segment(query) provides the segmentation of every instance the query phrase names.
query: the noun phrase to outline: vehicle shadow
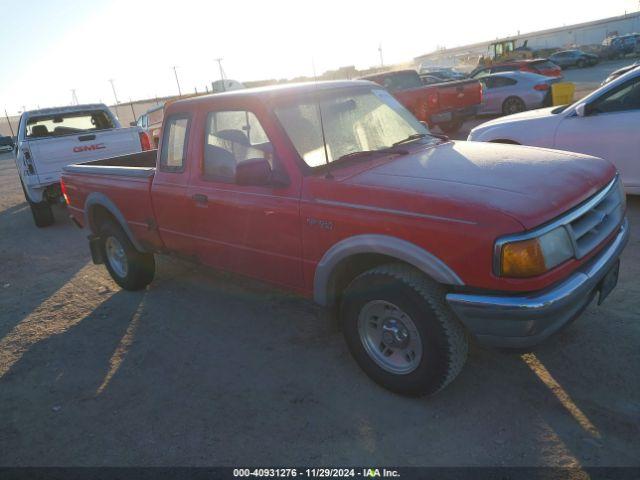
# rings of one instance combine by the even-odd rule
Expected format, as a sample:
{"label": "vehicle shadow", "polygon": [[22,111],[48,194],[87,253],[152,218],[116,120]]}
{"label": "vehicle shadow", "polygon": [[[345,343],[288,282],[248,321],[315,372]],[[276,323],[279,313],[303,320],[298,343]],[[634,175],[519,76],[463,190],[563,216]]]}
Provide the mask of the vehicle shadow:
{"label": "vehicle shadow", "polygon": [[[600,383],[594,365],[609,362],[607,348],[592,349],[600,333],[587,332],[602,313],[589,308],[587,326],[580,322],[549,342],[531,358],[473,347],[466,369],[455,382],[437,396],[426,399],[405,398],[389,393],[368,380],[351,359],[340,334],[323,319],[321,311],[307,301],[250,281],[170,259],[160,260],[158,280],[143,292],[116,292],[68,328],[31,346],[0,381],[0,418],[8,419],[0,428],[0,461],[4,464],[113,465],[200,465],[280,463],[285,464],[504,465],[545,465],[618,464],[631,461],[629,452],[637,443],[626,426],[589,402],[615,397],[618,384]],[[540,370],[541,364],[556,382],[545,382],[531,365]],[[620,365],[613,364],[599,373],[608,375]],[[630,382],[631,371],[615,380]],[[591,424],[602,437],[594,437],[587,427]],[[568,408],[572,403],[583,415]],[[558,394],[558,384],[567,395]],[[637,394],[637,384],[628,393]]]}

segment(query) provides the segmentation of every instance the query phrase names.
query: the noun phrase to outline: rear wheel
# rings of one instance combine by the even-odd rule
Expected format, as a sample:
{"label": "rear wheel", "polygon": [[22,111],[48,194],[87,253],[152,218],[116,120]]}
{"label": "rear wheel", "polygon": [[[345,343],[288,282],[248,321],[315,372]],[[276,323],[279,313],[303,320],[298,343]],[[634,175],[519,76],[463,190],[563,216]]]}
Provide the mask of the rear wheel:
{"label": "rear wheel", "polygon": [[22,179],[20,179],[21,185],[25,198],[29,205],[35,225],[39,228],[47,227],[54,224],[55,220],[51,206],[47,201],[35,202],[31,201],[27,193]]}
{"label": "rear wheel", "polygon": [[100,236],[102,240],[103,256],[107,269],[114,281],[124,289],[129,290],[139,290],[145,288],[153,279],[155,272],[155,262],[153,254],[139,252],[131,242],[120,226],[111,221],[106,221],[100,228]]}
{"label": "rear wheel", "polygon": [[526,110],[526,106],[523,100],[518,97],[508,97],[503,103],[502,110],[504,115],[509,115],[518,113],[522,112]]}
{"label": "rear wheel", "polygon": [[368,376],[383,387],[401,394],[416,396],[435,393],[442,389],[456,377],[464,365],[468,350],[467,338],[464,330],[445,303],[443,289],[412,267],[400,264],[388,264],[368,271],[355,278],[344,292],[340,313],[345,339],[350,350],[356,361]]}
{"label": "rear wheel", "polygon": [[462,126],[464,122],[460,119],[456,119],[449,122],[439,124],[439,127],[445,134],[450,135],[454,134],[458,132]]}

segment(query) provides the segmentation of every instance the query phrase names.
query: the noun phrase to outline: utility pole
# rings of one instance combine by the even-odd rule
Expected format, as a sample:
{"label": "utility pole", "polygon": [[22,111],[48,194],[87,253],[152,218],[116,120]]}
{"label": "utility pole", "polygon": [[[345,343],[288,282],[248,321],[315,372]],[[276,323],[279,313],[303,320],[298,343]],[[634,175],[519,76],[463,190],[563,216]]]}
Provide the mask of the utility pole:
{"label": "utility pole", "polygon": [[131,97],[130,98],[130,106],[133,116],[133,121],[135,122],[137,118],[136,114]]}
{"label": "utility pole", "polygon": [[180,98],[182,96],[181,91],[181,90],[177,73],[176,66],[173,66],[173,69],[177,85]]}
{"label": "utility pole", "polygon": [[4,110],[6,119],[9,126],[9,128],[11,132],[11,136],[14,137],[15,135],[9,117],[7,113],[6,108]]}
{"label": "utility pole", "polygon": [[378,48],[380,60],[380,67],[382,68],[384,67],[383,58],[382,46],[381,43],[380,43]]}
{"label": "utility pole", "polygon": [[116,104],[115,105],[116,112],[116,116],[119,117],[119,113],[118,106],[119,102],[118,100],[116,91],[114,83],[114,79],[109,79],[109,81],[111,85],[115,100]]}
{"label": "utility pole", "polygon": [[222,91],[226,91],[225,80],[224,69],[223,71],[222,63],[221,63],[223,59],[221,58],[216,58],[215,60],[218,64],[219,68],[220,76],[222,83]]}

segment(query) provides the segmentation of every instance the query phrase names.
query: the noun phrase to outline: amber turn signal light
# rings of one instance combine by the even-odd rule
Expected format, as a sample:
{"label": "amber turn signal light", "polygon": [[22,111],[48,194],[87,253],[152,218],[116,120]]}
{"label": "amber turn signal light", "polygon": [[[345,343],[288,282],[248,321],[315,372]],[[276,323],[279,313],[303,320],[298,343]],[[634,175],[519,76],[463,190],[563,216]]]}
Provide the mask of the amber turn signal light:
{"label": "amber turn signal light", "polygon": [[547,271],[543,252],[540,243],[537,238],[518,242],[508,243],[502,247],[501,272],[503,276],[510,277],[524,278],[539,275]]}

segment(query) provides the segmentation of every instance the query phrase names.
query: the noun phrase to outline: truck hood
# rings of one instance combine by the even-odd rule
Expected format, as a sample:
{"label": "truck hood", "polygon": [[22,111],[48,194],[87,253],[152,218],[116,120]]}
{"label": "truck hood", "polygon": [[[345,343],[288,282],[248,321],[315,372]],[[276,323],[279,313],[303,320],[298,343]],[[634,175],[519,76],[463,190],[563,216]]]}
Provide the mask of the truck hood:
{"label": "truck hood", "polygon": [[[430,197],[436,202],[447,200],[453,208],[458,208],[472,214],[475,207],[479,216],[487,210],[500,211],[518,221],[526,229],[534,228],[562,214],[591,196],[606,185],[615,175],[615,169],[610,162],[590,156],[532,147],[470,142],[449,142],[435,147],[411,153],[356,174],[345,180],[356,185],[388,189]],[[429,209],[429,202],[425,202],[425,208]],[[476,218],[477,222],[487,218]]]}

